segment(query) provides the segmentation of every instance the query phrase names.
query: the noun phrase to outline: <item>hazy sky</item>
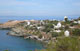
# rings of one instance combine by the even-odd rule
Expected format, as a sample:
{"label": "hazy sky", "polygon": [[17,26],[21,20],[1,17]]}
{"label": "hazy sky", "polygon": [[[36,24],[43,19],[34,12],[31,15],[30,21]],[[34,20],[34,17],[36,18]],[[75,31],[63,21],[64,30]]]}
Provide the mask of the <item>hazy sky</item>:
{"label": "hazy sky", "polygon": [[80,16],[80,0],[0,0],[0,16],[66,16],[64,15],[71,16]]}

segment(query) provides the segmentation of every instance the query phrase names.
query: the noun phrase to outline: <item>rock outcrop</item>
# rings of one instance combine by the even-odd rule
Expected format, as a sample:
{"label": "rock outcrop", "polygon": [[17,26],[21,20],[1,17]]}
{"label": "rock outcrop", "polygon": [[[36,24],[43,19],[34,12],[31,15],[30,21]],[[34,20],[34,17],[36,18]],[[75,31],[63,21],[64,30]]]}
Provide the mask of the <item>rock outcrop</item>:
{"label": "rock outcrop", "polygon": [[16,27],[18,28],[12,28],[10,32],[8,32],[8,35],[17,36],[26,36],[27,34],[26,35],[26,30],[22,29],[24,28]]}
{"label": "rock outcrop", "polygon": [[16,24],[23,22],[24,21],[8,21],[8,22],[1,24],[0,25],[0,29],[9,29],[15,27]]}

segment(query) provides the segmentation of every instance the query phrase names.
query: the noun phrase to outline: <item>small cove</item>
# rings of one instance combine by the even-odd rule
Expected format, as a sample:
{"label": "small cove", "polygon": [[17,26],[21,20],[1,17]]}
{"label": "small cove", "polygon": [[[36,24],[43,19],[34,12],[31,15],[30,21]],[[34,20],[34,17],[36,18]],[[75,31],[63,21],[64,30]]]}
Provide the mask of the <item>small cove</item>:
{"label": "small cove", "polygon": [[35,41],[36,40],[25,39],[21,37],[17,37],[8,35],[6,33],[10,30],[0,30],[0,51],[2,51],[6,49],[9,49],[11,51],[26,51],[38,49],[43,49],[43,45],[39,42]]}

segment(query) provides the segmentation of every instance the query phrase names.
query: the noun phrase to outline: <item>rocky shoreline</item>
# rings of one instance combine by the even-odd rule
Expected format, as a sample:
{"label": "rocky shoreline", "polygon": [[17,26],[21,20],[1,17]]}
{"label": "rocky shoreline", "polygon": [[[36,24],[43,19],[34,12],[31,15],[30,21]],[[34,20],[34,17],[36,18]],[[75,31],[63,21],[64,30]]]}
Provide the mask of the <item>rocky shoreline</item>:
{"label": "rocky shoreline", "polygon": [[[25,39],[29,38],[35,40],[46,43],[48,44],[51,40],[53,43],[56,42],[56,38],[59,37],[67,37],[72,36],[72,33],[74,36],[74,33],[75,35],[74,30],[71,29],[75,29],[77,28],[79,31],[79,29],[80,27],[78,26],[80,26],[80,24],[78,22],[80,21],[79,18],[77,20],[76,18],[77,22],[76,20],[77,23],[74,22],[75,20],[68,20],[68,18],[65,18],[65,21],[50,20],[31,20],[17,21],[10,21],[3,24],[0,24],[0,26],[3,30],[5,28],[6,29],[10,28],[10,31],[6,34],[13,36],[23,37]],[[79,28],[78,28],[76,27],[79,27]]]}
{"label": "rocky shoreline", "polygon": [[[48,35],[47,36],[45,32],[42,32],[42,31],[38,32],[36,30],[29,30],[29,29],[25,29],[29,25],[25,23],[29,21],[19,21],[18,23],[15,23],[16,24],[10,25],[12,22],[15,22],[15,21],[7,22],[7,23],[5,23],[2,25],[3,26],[2,29],[4,29],[4,27],[5,27],[5,29],[10,29],[10,31],[7,33],[7,35],[11,35],[12,36],[24,37],[24,39],[27,39],[27,38],[34,39],[39,41],[41,41],[41,42],[44,41],[44,42],[47,42],[49,38],[48,38]],[[37,32],[36,34],[38,34],[41,33],[41,37],[39,37],[39,35],[35,35],[34,33]],[[34,21],[34,20],[33,21],[31,20],[32,23],[36,23],[37,21]],[[10,27],[6,26],[9,25]],[[6,25],[6,24],[8,24]],[[22,26],[22,25],[24,25]],[[17,22],[17,21],[16,21]],[[5,25],[5,26],[4,25]],[[27,25],[27,26],[26,26]]]}
{"label": "rocky shoreline", "polygon": [[[71,20],[68,20],[67,16],[66,18],[65,16],[64,21],[50,20],[31,20],[17,21],[10,21],[3,24],[0,24],[0,28],[3,29],[10,29],[10,31],[6,34],[8,35],[20,37],[23,37],[25,39],[30,39],[35,40],[41,42],[42,42],[44,47],[48,47],[48,45],[52,44],[50,47],[53,49],[55,43],[58,43],[59,39],[70,38],[72,39],[76,37],[80,36],[80,18]],[[64,42],[63,39],[62,42]],[[15,24],[12,24],[13,23]]]}
{"label": "rocky shoreline", "polygon": [[29,34],[25,33],[29,31],[28,29],[28,31],[24,30],[21,28],[22,29],[18,28],[13,28],[6,34],[9,35],[14,36],[23,37],[25,39],[29,39],[27,38],[35,40],[46,43],[48,42],[44,40],[46,40],[43,35],[42,39],[41,37],[40,39],[37,35]]}
{"label": "rocky shoreline", "polygon": [[[9,21],[3,24],[0,24],[0,29],[4,30],[5,29],[9,30],[11,31],[6,34],[9,35],[15,36],[24,37],[24,39],[28,38],[35,39],[42,41],[42,39],[39,39],[38,36],[33,35],[25,33],[30,31],[28,30],[29,31],[25,30],[23,30],[25,29],[21,27],[17,28],[16,26],[21,23],[25,21]],[[13,23],[13,24],[12,25],[12,23]]]}
{"label": "rocky shoreline", "polygon": [[9,29],[13,28],[19,23],[24,22],[22,21],[12,20],[14,21],[10,21],[0,24],[0,29]]}

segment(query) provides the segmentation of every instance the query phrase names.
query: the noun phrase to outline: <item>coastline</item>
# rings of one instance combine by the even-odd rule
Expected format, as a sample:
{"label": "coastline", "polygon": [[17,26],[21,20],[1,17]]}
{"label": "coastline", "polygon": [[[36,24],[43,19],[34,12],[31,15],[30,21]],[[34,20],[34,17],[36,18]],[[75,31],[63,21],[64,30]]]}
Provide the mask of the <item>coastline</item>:
{"label": "coastline", "polygon": [[[2,28],[4,29],[5,26],[5,30],[6,28],[10,28],[10,31],[6,34],[8,35],[20,37],[23,37],[25,39],[30,39],[38,41],[44,43],[43,45],[47,47],[49,47],[46,45],[50,44],[51,41],[53,44],[57,42],[57,38],[61,38],[61,39],[65,37],[70,37],[74,36],[73,32],[74,34],[74,30],[73,31],[72,33],[72,29],[79,29],[80,29],[80,22],[79,17],[77,20],[76,18],[77,21],[74,20],[76,19],[72,20],[67,20],[67,17],[65,17],[65,21],[51,20],[31,20],[17,21],[10,21],[3,24],[1,25],[0,23],[0,26],[4,26]],[[12,24],[13,23],[15,24]]]}

